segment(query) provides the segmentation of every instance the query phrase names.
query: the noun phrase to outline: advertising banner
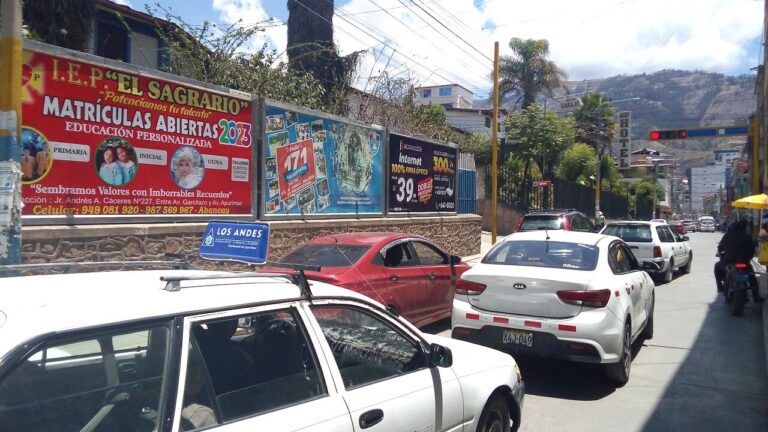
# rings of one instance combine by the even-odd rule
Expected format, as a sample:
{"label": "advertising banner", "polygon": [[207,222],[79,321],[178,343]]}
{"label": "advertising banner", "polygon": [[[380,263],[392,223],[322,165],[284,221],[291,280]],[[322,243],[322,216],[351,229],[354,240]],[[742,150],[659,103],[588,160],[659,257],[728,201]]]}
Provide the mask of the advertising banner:
{"label": "advertising banner", "polygon": [[71,58],[25,49],[24,54],[22,84],[23,123],[22,134],[23,154],[21,160],[24,204],[23,216],[135,216],[154,215],[177,216],[252,214],[251,162],[253,153],[251,130],[253,102],[248,98],[159,78],[136,71],[128,71]]}
{"label": "advertising banner", "polygon": [[442,144],[408,137],[391,132],[389,139],[389,163],[390,167],[389,190],[389,212],[456,212],[456,185],[458,149],[455,145]]}
{"label": "advertising banner", "polygon": [[335,214],[364,214],[379,215],[383,213],[382,189],[383,181],[383,155],[381,144],[383,131],[374,128],[346,122],[329,115],[325,116],[298,111],[294,108],[268,103],[265,108],[264,140],[263,201],[264,216],[287,217]]}

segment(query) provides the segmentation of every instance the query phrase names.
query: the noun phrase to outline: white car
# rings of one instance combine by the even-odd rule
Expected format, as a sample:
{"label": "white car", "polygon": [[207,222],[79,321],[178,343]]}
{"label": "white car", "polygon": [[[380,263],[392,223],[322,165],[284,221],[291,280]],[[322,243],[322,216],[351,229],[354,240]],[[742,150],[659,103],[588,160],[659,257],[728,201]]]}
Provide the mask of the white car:
{"label": "white car", "polygon": [[716,232],[716,224],[713,217],[709,216],[705,216],[698,219],[697,226],[697,230],[701,232]]}
{"label": "white car", "polygon": [[3,278],[0,305],[0,431],[177,431],[182,430],[259,431],[477,431],[518,429],[525,388],[517,365],[510,355],[460,341],[425,334],[365,296],[324,283],[308,281],[300,275],[216,273],[192,270],[140,270]]}
{"label": "white car", "polygon": [[656,264],[651,262],[639,263],[622,239],[601,234],[545,230],[512,234],[505,238],[486,253],[481,262],[463,274],[457,286],[452,315],[452,337],[470,341],[508,352],[560,358],[573,361],[603,364],[607,377],[620,386],[628,382],[631,365],[631,347],[636,338],[652,338],[655,284],[642,268],[655,268]]}
{"label": "white car", "polygon": [[693,252],[688,242],[688,237],[678,235],[666,224],[653,222],[631,221],[609,223],[601,230],[602,234],[611,235],[621,238],[629,245],[636,257],[640,260],[654,260],[659,266],[660,270],[656,272],[650,272],[655,279],[668,283],[673,280],[675,270],[680,270],[685,274],[690,273],[693,257]]}

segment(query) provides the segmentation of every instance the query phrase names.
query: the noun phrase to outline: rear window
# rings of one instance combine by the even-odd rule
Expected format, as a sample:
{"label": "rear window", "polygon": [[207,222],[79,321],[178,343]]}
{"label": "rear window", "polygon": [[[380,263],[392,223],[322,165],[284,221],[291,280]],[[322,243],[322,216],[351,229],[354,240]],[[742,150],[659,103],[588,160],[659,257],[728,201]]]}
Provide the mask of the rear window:
{"label": "rear window", "polygon": [[498,244],[491,249],[481,262],[487,264],[497,264],[554,268],[561,268],[577,270],[593,270],[596,266],[598,255],[598,247],[579,243],[548,241],[506,241]]}
{"label": "rear window", "polygon": [[700,224],[705,225],[714,225],[714,221],[712,220],[702,220],[701,222],[700,220]]}
{"label": "rear window", "polygon": [[652,238],[650,228],[648,225],[608,225],[602,232],[602,234],[615,236],[620,238],[626,242],[648,242],[648,243],[652,242]]}
{"label": "rear window", "polygon": [[563,229],[563,217],[556,215],[529,215],[524,217],[520,230],[528,230],[551,229]]}
{"label": "rear window", "polygon": [[345,267],[350,266],[357,262],[371,247],[366,245],[332,244],[306,244],[289,253],[278,261],[283,263],[316,265],[322,267]]}

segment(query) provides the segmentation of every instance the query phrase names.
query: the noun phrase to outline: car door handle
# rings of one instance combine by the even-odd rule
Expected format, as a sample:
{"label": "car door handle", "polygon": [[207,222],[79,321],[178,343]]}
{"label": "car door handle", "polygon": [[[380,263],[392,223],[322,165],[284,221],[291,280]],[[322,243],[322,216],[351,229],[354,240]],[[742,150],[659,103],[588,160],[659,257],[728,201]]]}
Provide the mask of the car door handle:
{"label": "car door handle", "polygon": [[361,415],[359,419],[359,424],[362,429],[368,428],[377,424],[383,420],[384,414],[381,409],[376,409],[365,412]]}
{"label": "car door handle", "polygon": [[430,273],[427,275],[430,280],[435,280],[436,278],[436,277],[435,273]]}
{"label": "car door handle", "polygon": [[390,277],[389,275],[389,280],[392,281],[397,281],[399,280],[399,276],[397,275],[391,275]]}

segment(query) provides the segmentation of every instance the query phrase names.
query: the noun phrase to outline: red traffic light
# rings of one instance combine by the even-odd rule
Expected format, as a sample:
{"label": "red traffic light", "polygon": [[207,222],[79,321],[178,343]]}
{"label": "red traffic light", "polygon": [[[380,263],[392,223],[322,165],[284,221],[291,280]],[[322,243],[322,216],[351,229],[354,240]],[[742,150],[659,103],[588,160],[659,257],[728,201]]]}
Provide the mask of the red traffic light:
{"label": "red traffic light", "polygon": [[663,130],[659,131],[651,131],[648,138],[652,141],[672,139],[683,139],[687,138],[687,130]]}

